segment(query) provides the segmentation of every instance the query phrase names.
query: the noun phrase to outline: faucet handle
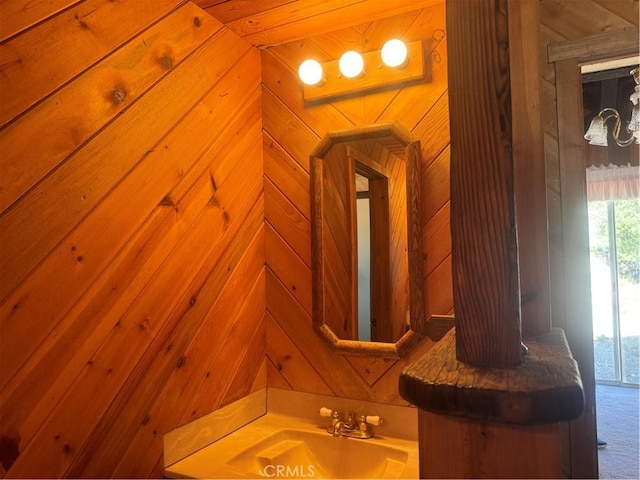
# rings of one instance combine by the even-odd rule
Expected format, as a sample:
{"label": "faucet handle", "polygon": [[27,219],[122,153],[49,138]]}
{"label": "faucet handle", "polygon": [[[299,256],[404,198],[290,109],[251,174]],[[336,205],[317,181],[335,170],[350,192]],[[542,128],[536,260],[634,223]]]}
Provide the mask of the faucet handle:
{"label": "faucet handle", "polygon": [[319,412],[320,414],[320,416],[327,417],[332,417],[334,413],[335,412],[331,409],[325,407],[321,407]]}
{"label": "faucet handle", "polygon": [[366,423],[377,426],[381,425],[383,422],[383,421],[380,417],[380,416],[375,415],[377,416],[366,416],[365,419]]}

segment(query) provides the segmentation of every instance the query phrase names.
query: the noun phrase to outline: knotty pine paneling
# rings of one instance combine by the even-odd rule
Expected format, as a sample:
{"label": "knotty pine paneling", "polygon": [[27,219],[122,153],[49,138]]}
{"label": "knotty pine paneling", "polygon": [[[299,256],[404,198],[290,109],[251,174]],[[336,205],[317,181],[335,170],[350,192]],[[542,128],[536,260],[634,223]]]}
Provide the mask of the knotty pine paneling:
{"label": "knotty pine paneling", "polygon": [[0,18],[2,18],[2,22],[0,22],[0,41],[3,41],[9,37],[17,34],[37,22],[40,22],[62,10],[76,4],[82,0],[59,0],[55,2],[44,0],[15,0],[0,3]]}
{"label": "knotty pine paneling", "polygon": [[2,197],[0,247],[1,291],[0,298],[0,473],[9,477],[162,477],[162,435],[266,385],[266,305],[263,149],[259,52],[197,6],[177,0],[155,2],[87,0],[80,2],[3,2],[2,13],[12,12],[1,33],[6,40],[0,46],[0,136]]}
{"label": "knotty pine paneling", "polygon": [[[265,142],[265,183],[269,185],[264,207],[275,219],[269,222],[272,240],[267,242],[267,307],[272,324],[268,324],[267,353],[269,359],[268,384],[274,386],[285,385],[295,390],[326,394],[327,387],[334,395],[400,404],[407,404],[397,393],[397,378],[403,367],[432,346],[426,338],[410,357],[401,361],[335,355],[313,330],[310,311],[311,274],[300,254],[300,232],[297,226],[304,228],[304,238],[308,235],[309,209],[309,154],[320,138],[330,131],[379,122],[399,121],[421,142],[423,187],[421,224],[425,231],[423,248],[427,258],[434,257],[430,270],[425,272],[424,286],[427,293],[429,314],[449,314],[453,308],[451,277],[449,219],[444,208],[448,203],[448,149],[449,141],[446,60],[445,3],[440,2],[430,7],[262,50],[263,92],[263,123]],[[304,103],[301,88],[295,73],[300,62],[312,53],[323,60],[334,59],[356,40],[365,51],[378,48],[393,35],[410,40],[423,40],[426,50],[427,76],[425,80],[411,85],[309,105]],[[275,213],[285,208],[295,209],[296,228],[279,219]],[[288,257],[291,261],[284,266],[280,261]],[[286,361],[293,358],[307,361]]]}
{"label": "knotty pine paneling", "polygon": [[[240,58],[250,48],[245,42],[237,42],[234,34],[225,29],[221,30],[183,62],[172,69],[172,75],[168,75],[131,107],[127,115],[121,115],[106,127],[108,134],[95,136],[54,171],[31,189],[0,217],[0,242],[9,254],[1,258],[0,268],[7,273],[0,283],[0,294],[4,295],[38,263],[113,186],[118,184],[134,166],[155,150],[158,138],[163,136],[196,104],[198,97],[225,73],[218,63],[210,62],[210,54],[222,56],[226,53]],[[136,132],[136,142],[112,141],[110,137],[126,139],[131,132]],[[87,186],[86,178],[93,178],[93,182]]]}
{"label": "knotty pine paneling", "polygon": [[[153,3],[130,0],[115,2],[107,0],[86,0],[73,8],[65,10],[17,36],[0,46],[0,54],[3,59],[0,83],[3,107],[0,116],[0,125],[3,125],[74,77],[85,68],[123,44],[155,22],[160,20],[179,3],[175,0],[159,0]],[[74,52],[68,55],[60,55],[60,52]]]}
{"label": "knotty pine paneling", "polygon": [[[171,69],[220,28],[219,24],[208,22],[197,29],[193,29],[192,20],[197,14],[197,7],[188,3],[164,21],[157,23],[127,44],[42,102],[28,114],[19,118],[0,133],[0,141],[8,146],[3,152],[0,198],[0,211],[4,210],[28,189],[50,171],[93,134],[134,102]],[[110,88],[119,89],[124,93],[121,103],[115,104],[104,92]],[[88,107],[92,109],[92,115],[80,119],[77,112]],[[46,156],[39,155],[40,149],[31,148],[36,141],[50,154]],[[139,45],[142,40],[147,47],[140,52]]]}

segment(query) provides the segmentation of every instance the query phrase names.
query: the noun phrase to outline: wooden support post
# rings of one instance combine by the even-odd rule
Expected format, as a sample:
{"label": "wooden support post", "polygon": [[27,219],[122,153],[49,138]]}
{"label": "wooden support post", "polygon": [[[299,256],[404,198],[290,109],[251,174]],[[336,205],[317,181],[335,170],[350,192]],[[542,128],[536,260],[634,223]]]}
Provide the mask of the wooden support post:
{"label": "wooden support post", "polygon": [[463,0],[447,0],[447,15],[450,110],[459,114],[451,115],[451,223],[457,359],[470,364],[497,367],[513,366],[520,363],[521,347],[520,301],[513,171],[511,121],[511,99],[509,77],[508,27],[506,0],[471,2]]}
{"label": "wooden support post", "polygon": [[420,432],[429,432],[430,437],[438,439],[428,445],[421,443],[419,447],[420,463],[420,478],[452,479],[473,478],[532,478],[536,479],[549,478],[569,478],[564,463],[561,424],[550,424],[531,426],[518,426],[478,420],[470,420],[438,415],[420,409],[418,417]]}
{"label": "wooden support post", "polygon": [[[520,28],[537,18],[537,1],[488,0],[484,1],[447,0],[447,16],[451,142],[451,223],[456,329],[401,374],[399,383],[400,395],[419,408],[420,478],[563,478],[572,476],[567,438],[568,421],[580,417],[584,410],[584,393],[580,375],[562,330],[550,328],[549,308],[546,219],[542,133],[539,114],[539,88],[525,89],[526,81],[539,82],[536,68],[531,79],[526,78],[525,50],[537,49],[537,28]],[[520,279],[514,191],[515,181],[525,213],[522,225],[527,239],[521,265],[528,270],[523,277],[527,307],[528,354],[521,354]],[[512,108],[526,110],[516,121],[512,117]],[[513,103],[510,81],[520,82],[512,91],[520,96]],[[514,179],[514,159],[520,163]],[[514,36],[514,52],[509,46]],[[510,53],[516,61],[510,65]]]}

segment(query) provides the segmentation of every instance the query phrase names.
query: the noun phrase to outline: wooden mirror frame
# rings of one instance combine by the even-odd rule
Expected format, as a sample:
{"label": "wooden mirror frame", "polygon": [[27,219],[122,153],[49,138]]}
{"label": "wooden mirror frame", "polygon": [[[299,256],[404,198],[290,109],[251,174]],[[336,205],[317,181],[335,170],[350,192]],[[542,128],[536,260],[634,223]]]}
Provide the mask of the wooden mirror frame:
{"label": "wooden mirror frame", "polygon": [[[327,133],[310,155],[311,175],[311,205],[313,312],[313,327],[336,353],[402,358],[425,336],[427,320],[425,316],[426,305],[423,287],[423,262],[420,202],[420,163],[421,153],[420,142],[412,138],[411,134],[397,123],[388,123],[360,127]],[[395,343],[361,341],[340,339],[325,321],[325,297],[324,290],[325,278],[323,256],[323,166],[323,160],[335,145],[362,140],[375,140],[383,146],[406,162],[408,266],[409,278],[409,297],[410,329]]]}

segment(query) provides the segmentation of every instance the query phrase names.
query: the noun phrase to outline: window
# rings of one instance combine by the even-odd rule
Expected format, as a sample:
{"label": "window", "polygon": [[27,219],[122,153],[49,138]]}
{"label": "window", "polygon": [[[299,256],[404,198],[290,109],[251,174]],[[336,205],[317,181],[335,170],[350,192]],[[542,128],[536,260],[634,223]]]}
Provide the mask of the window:
{"label": "window", "polygon": [[593,323],[594,339],[595,376],[597,381],[630,384],[640,384],[640,284],[640,201],[636,198],[622,200],[612,200],[590,201],[588,205],[591,264]]}

